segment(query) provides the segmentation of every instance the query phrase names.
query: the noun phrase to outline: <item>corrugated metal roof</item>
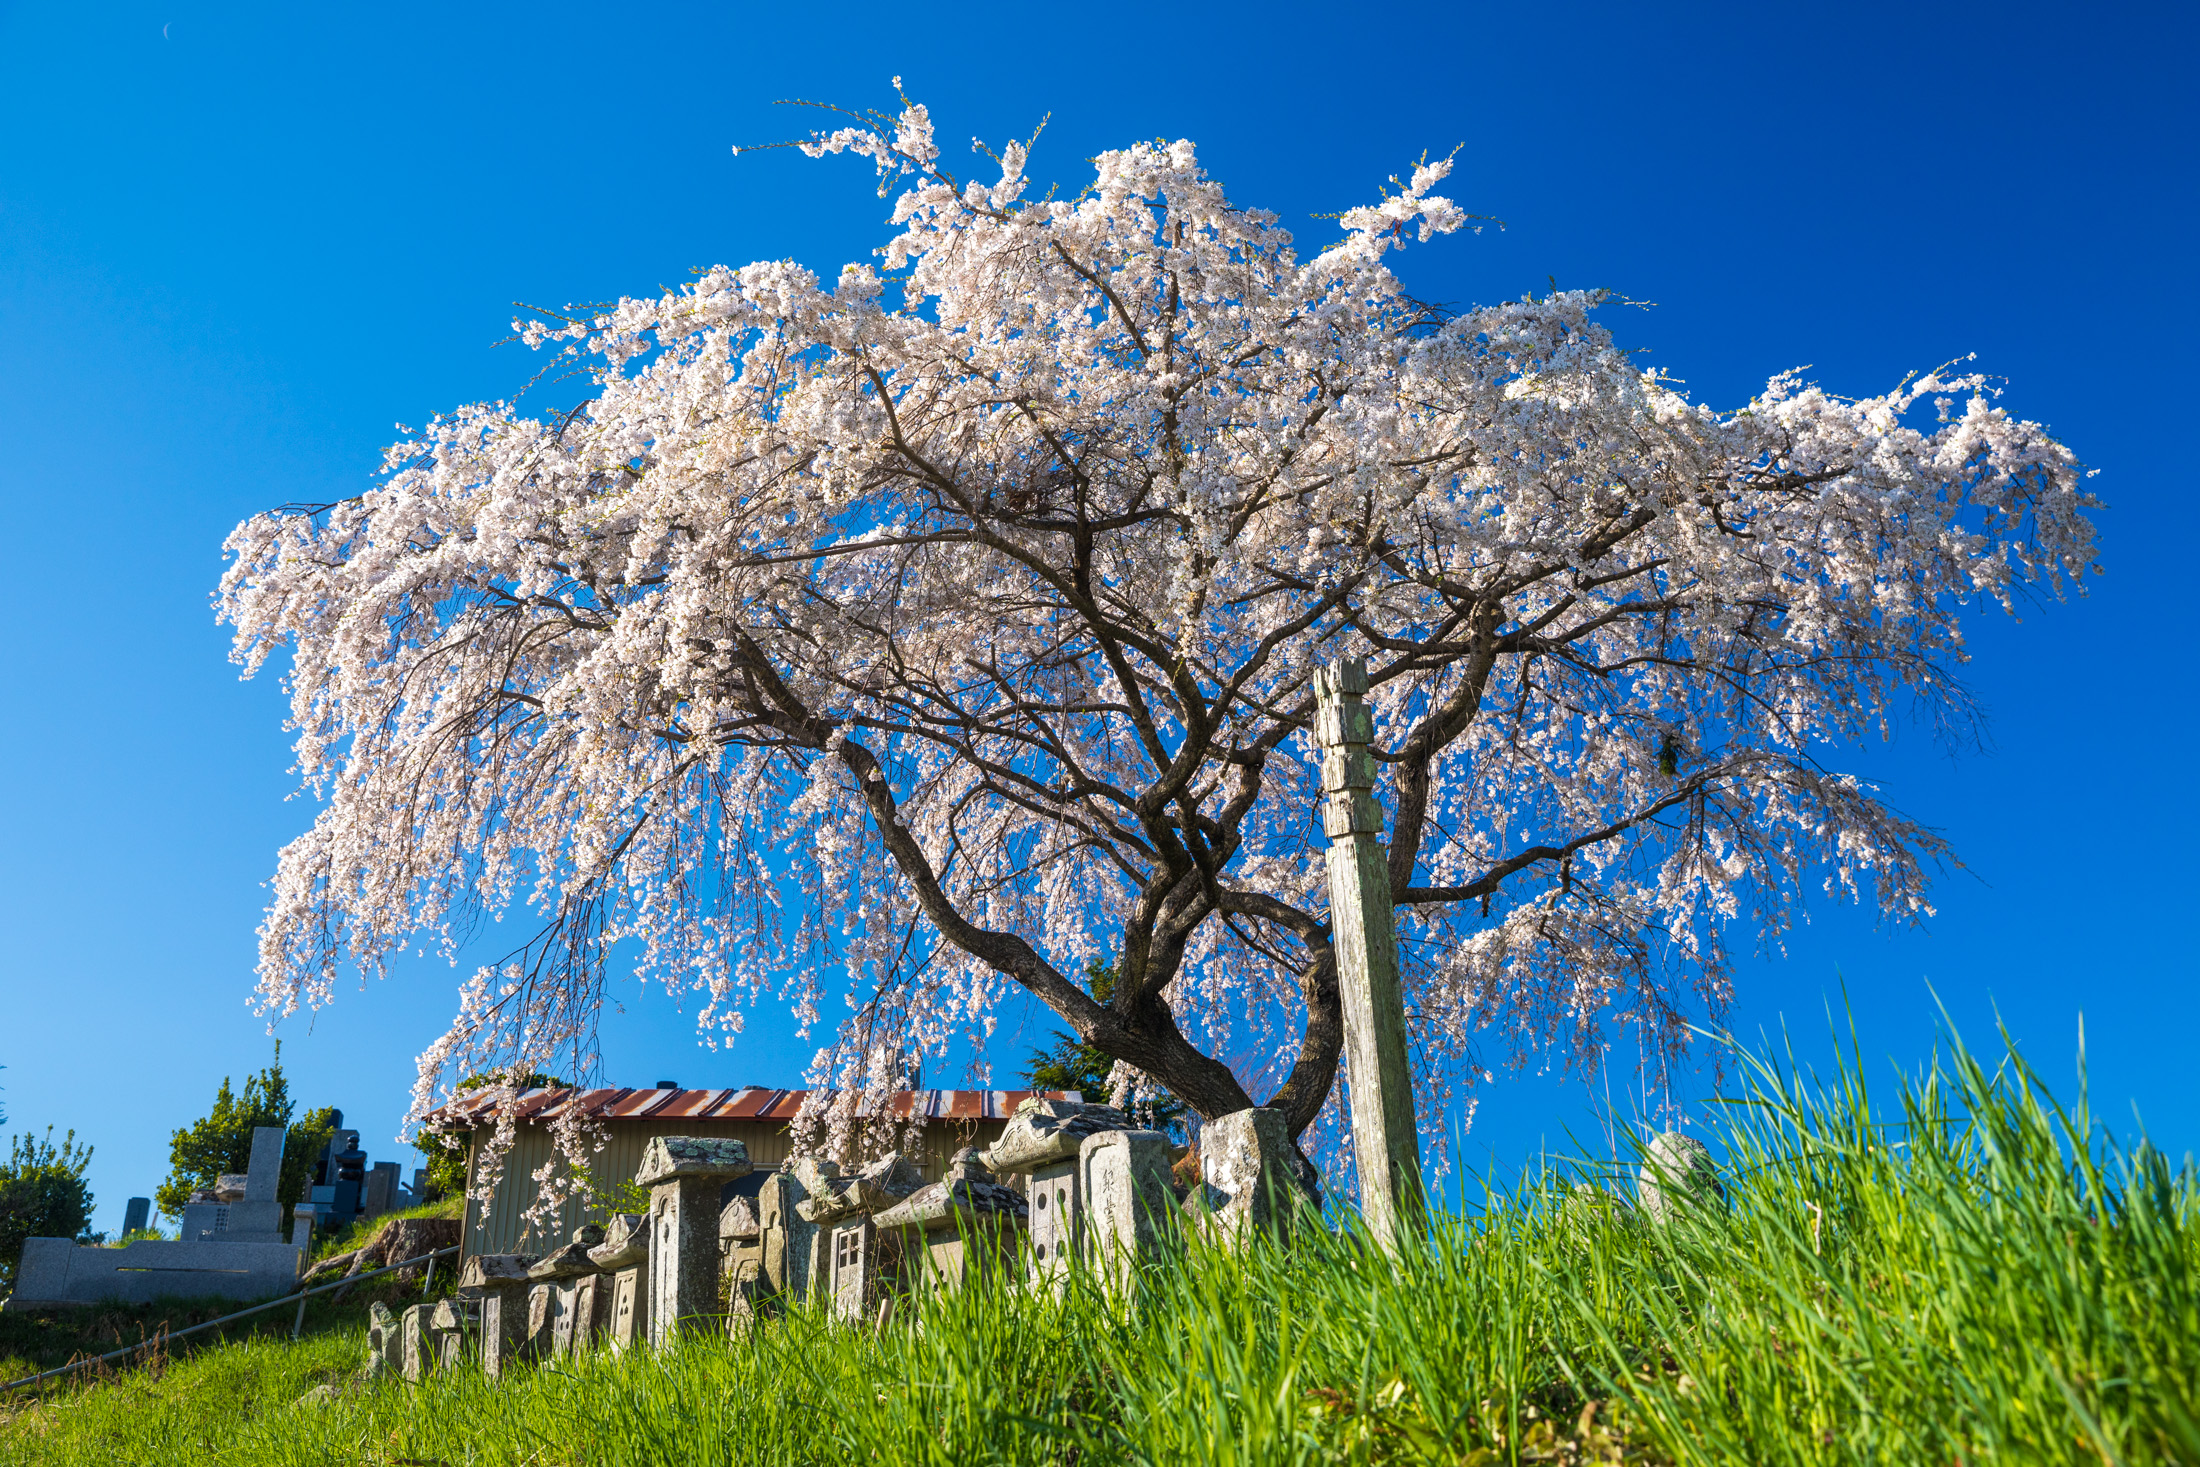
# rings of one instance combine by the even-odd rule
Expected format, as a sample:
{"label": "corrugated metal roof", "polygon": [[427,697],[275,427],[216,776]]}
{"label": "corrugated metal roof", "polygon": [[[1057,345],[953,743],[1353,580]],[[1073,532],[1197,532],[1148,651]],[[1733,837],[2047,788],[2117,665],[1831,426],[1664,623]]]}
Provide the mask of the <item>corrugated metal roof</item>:
{"label": "corrugated metal roof", "polygon": [[[520,1095],[516,1112],[521,1119],[548,1120],[575,1109],[596,1119],[667,1121],[689,1119],[793,1120],[809,1091],[765,1088],[642,1090],[607,1087],[578,1090],[565,1088],[528,1090]],[[1074,1092],[1036,1092],[1024,1090],[920,1090],[891,1092],[883,1110],[890,1116],[920,1115],[934,1121],[1007,1120],[1021,1102],[1036,1095],[1051,1099],[1079,1099]],[[428,1117],[432,1127],[463,1130],[486,1120],[494,1104],[487,1090],[464,1093]],[[859,1106],[858,1114],[867,1117],[875,1113],[870,1106]]]}

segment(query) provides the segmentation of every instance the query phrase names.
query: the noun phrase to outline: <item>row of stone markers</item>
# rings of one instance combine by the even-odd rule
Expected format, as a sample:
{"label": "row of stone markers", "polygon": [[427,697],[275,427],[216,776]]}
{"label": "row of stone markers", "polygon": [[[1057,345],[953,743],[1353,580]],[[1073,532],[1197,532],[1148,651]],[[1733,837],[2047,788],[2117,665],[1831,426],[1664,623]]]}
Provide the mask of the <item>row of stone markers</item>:
{"label": "row of stone markers", "polygon": [[798,1158],[752,1187],[737,1186],[753,1169],[743,1143],[719,1138],[663,1137],[652,1140],[634,1181],[650,1191],[650,1211],[580,1228],[567,1245],[545,1255],[478,1255],[465,1259],[454,1296],[394,1313],[376,1303],[370,1322],[368,1372],[418,1378],[472,1360],[493,1377],[517,1362],[541,1362],[588,1350],[660,1345],[722,1314],[740,1331],[764,1313],[820,1297],[843,1322],[882,1322],[908,1293],[1021,1270],[1058,1287],[1072,1267],[1090,1265],[1125,1287],[1168,1240],[1167,1215],[1180,1211],[1188,1227],[1231,1243],[1259,1230],[1282,1235],[1295,1204],[1290,1144],[1280,1111],[1252,1109],[1209,1123],[1202,1135],[1202,1181],[1181,1197],[1172,1179],[1170,1141],[1116,1109],[1082,1102],[1036,1099],[1024,1102],[991,1149],[956,1152],[942,1181],[926,1185],[913,1162],[894,1154],[850,1174],[820,1158]]}

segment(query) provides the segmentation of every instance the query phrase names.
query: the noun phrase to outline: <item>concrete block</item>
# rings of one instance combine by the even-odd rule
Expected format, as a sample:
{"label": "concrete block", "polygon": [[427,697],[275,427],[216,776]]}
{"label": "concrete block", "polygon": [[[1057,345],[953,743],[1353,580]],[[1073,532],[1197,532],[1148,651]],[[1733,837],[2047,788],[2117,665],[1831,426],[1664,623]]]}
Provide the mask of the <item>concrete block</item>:
{"label": "concrete block", "polygon": [[288,1293],[295,1288],[304,1250],[282,1242],[230,1242],[210,1240],[140,1241],[121,1248],[80,1247],[65,1239],[27,1239],[10,1309],[41,1305],[102,1302],[147,1303],[162,1297],[212,1296],[252,1302]]}

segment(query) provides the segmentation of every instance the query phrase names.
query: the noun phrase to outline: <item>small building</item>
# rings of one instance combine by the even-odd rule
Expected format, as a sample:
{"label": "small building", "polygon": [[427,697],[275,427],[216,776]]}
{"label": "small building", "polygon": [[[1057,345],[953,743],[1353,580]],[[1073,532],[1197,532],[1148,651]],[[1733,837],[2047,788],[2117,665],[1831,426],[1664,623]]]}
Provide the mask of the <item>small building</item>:
{"label": "small building", "polygon": [[[661,1086],[653,1088],[533,1089],[520,1095],[518,1134],[485,1217],[479,1200],[468,1198],[463,1231],[464,1257],[541,1251],[542,1238],[565,1238],[586,1219],[580,1206],[569,1204],[544,1229],[529,1230],[523,1215],[536,1196],[533,1174],[553,1157],[550,1124],[577,1106],[606,1134],[607,1144],[591,1158],[591,1170],[599,1187],[630,1183],[651,1140],[661,1136],[717,1137],[742,1141],[759,1173],[773,1170],[792,1156],[791,1126],[808,1091],[764,1088],[695,1089]],[[1020,1103],[1032,1098],[1076,1100],[1069,1092],[970,1090],[895,1091],[884,1107],[886,1118],[922,1120],[922,1140],[909,1154],[927,1183],[945,1177],[952,1154],[965,1146],[986,1147],[997,1139]],[[493,1102],[484,1091],[463,1094],[430,1118],[428,1128],[466,1137],[469,1178],[481,1162],[481,1150],[494,1125]]]}

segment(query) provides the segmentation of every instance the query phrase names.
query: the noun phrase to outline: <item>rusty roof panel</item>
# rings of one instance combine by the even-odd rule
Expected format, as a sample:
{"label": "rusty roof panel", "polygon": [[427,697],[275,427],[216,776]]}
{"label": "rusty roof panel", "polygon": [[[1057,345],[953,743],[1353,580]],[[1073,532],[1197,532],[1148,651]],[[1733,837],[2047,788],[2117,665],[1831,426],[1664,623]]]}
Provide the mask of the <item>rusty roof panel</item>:
{"label": "rusty roof panel", "polygon": [[740,1087],[716,1092],[716,1098],[706,1112],[701,1113],[705,1118],[724,1119],[730,1115],[732,1107],[739,1103],[742,1097],[750,1093],[750,1087]]}
{"label": "rusty roof panel", "polygon": [[514,1107],[514,1114],[516,1118],[531,1119],[567,1094],[565,1089],[538,1088],[521,1092]]}
{"label": "rusty roof panel", "polygon": [[593,1117],[600,1117],[606,1112],[607,1108],[628,1093],[625,1089],[617,1087],[599,1087],[581,1092],[576,1103],[584,1113]]}
{"label": "rusty roof panel", "polygon": [[761,1119],[794,1120],[808,1092],[804,1090],[781,1090],[776,1092],[770,1104],[758,1113]]}
{"label": "rusty roof panel", "polygon": [[644,1115],[676,1092],[653,1089],[637,1089],[631,1091],[604,1112],[606,1118],[619,1119],[633,1119]]}
{"label": "rusty roof panel", "polygon": [[[522,1092],[514,1105],[515,1119],[550,1120],[577,1105],[592,1117],[610,1120],[752,1119],[785,1121],[795,1119],[809,1091],[747,1086],[735,1089],[672,1090],[602,1087],[578,1091],[564,1088],[537,1088]],[[883,1113],[893,1117],[919,1116],[932,1121],[1005,1120],[1020,1102],[1035,1095],[1053,1099],[1077,1098],[1068,1091],[926,1089],[889,1093]],[[430,1123],[478,1125],[487,1123],[494,1111],[493,1095],[483,1089],[458,1096],[429,1116]],[[858,1105],[859,1115],[877,1114],[870,1105]]]}
{"label": "rusty roof panel", "polygon": [[780,1092],[775,1089],[759,1087],[744,1087],[719,1107],[717,1114],[719,1118],[731,1119],[752,1118],[762,1115]]}
{"label": "rusty roof panel", "polygon": [[670,1101],[649,1113],[653,1119],[661,1120],[697,1118],[729,1093],[722,1090],[680,1090],[672,1092]]}

